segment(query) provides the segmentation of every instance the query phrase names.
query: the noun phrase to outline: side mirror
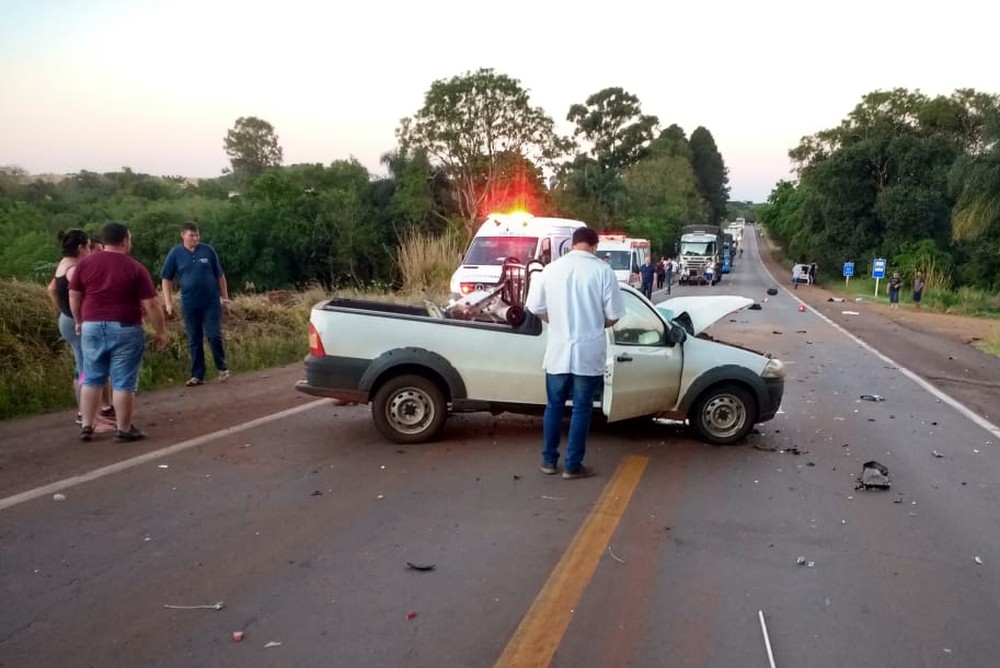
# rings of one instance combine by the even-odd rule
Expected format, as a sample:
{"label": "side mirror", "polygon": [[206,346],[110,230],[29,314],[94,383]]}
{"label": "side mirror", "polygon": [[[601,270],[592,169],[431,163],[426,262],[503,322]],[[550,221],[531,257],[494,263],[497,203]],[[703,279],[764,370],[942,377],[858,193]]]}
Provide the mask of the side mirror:
{"label": "side mirror", "polygon": [[686,341],[687,333],[680,325],[672,324],[668,333],[667,334],[667,338],[668,342],[674,345],[682,344]]}

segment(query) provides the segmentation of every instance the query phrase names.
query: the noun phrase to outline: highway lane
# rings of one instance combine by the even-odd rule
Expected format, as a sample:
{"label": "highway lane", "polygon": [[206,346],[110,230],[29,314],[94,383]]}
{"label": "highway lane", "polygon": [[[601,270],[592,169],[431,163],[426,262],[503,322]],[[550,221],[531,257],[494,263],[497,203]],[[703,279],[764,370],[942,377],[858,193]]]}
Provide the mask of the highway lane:
{"label": "highway lane", "polygon": [[[588,457],[601,476],[576,482],[537,473],[540,420],[517,416],[457,416],[439,443],[402,447],[386,443],[373,431],[367,407],[315,408],[66,490],[65,502],[44,498],[0,510],[0,666],[176,666],[240,664],[258,666],[495,666],[566,555],[624,462],[643,461],[635,486],[577,599],[546,666],[767,666],[757,611],[765,611],[778,666],[993,666],[1000,642],[993,628],[998,597],[997,452],[991,436],[807,309],[782,290],[759,310],[736,313],[713,328],[710,334],[779,355],[790,368],[782,414],[739,447],[701,445],[679,426],[657,425],[595,428]],[[717,286],[680,288],[681,293],[736,293],[762,299],[771,284],[750,242],[736,269]],[[894,486],[883,492],[854,490],[861,463],[871,458],[888,465]],[[163,604],[208,604],[223,600],[224,610],[167,610]],[[427,573],[407,569],[406,561],[437,566]],[[858,399],[869,392],[887,397],[877,404]],[[246,638],[237,645],[229,634],[243,628]]]}

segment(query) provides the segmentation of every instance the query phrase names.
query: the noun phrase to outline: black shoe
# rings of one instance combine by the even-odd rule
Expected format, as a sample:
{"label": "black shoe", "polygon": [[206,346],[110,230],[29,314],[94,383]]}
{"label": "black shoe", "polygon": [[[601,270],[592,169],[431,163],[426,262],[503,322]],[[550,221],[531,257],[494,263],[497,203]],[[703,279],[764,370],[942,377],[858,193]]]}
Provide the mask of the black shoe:
{"label": "black shoe", "polygon": [[117,430],[115,438],[120,442],[131,442],[140,440],[146,438],[147,434],[132,425],[128,431]]}
{"label": "black shoe", "polygon": [[99,414],[103,417],[109,418],[113,418],[116,416],[116,412],[114,406],[108,405],[100,409]]}
{"label": "black shoe", "polygon": [[572,470],[565,470],[562,475],[563,479],[576,479],[592,477],[596,475],[596,471],[594,469],[584,466],[580,466],[579,468]]}
{"label": "black shoe", "polygon": [[81,441],[91,441],[94,433],[94,430],[92,426],[81,426],[80,433],[79,437]]}
{"label": "black shoe", "polygon": [[540,471],[548,475],[553,475],[557,473],[558,469],[556,464],[551,464],[544,462],[540,465]]}

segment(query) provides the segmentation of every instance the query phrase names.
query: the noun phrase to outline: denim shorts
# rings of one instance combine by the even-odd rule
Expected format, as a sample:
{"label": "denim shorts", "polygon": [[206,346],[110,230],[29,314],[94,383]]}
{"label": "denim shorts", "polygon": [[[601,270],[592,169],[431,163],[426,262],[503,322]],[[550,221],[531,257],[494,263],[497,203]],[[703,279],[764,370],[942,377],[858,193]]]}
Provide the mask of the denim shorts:
{"label": "denim shorts", "polygon": [[82,326],[81,339],[83,354],[83,385],[87,387],[104,387],[110,373],[113,390],[125,392],[135,392],[138,387],[139,376],[145,344],[145,334],[142,325],[123,325],[119,322],[107,321],[84,322]]}
{"label": "denim shorts", "polygon": [[74,319],[60,312],[58,323],[58,328],[61,336],[70,346],[73,353],[74,361],[74,378],[77,382],[83,370],[83,355],[81,341],[81,336],[75,332],[75,323]]}

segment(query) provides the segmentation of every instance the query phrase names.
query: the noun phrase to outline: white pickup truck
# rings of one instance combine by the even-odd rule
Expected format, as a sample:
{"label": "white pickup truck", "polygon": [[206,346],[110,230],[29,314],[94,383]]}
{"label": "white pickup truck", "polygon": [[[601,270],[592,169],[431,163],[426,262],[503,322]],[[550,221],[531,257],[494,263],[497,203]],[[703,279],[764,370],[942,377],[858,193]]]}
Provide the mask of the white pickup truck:
{"label": "white pickup truck", "polygon": [[[339,298],[314,305],[309,324],[309,353],[305,360],[306,379],[298,382],[296,389],[307,394],[360,403],[371,403],[373,423],[385,438],[397,443],[419,443],[437,438],[449,413],[481,411],[542,414],[546,403],[543,360],[547,326],[530,314],[515,326],[502,322],[481,322],[455,318],[431,304],[417,306]],[[627,313],[607,333],[607,362],[602,397],[595,397],[594,408],[603,412],[609,422],[645,416],[687,420],[698,436],[709,443],[728,444],[741,441],[755,424],[772,419],[778,410],[783,395],[785,368],[778,359],[711,339],[702,334],[716,319],[754,303],[748,298],[732,296],[680,297],[655,306],[631,286],[621,285]]]}

